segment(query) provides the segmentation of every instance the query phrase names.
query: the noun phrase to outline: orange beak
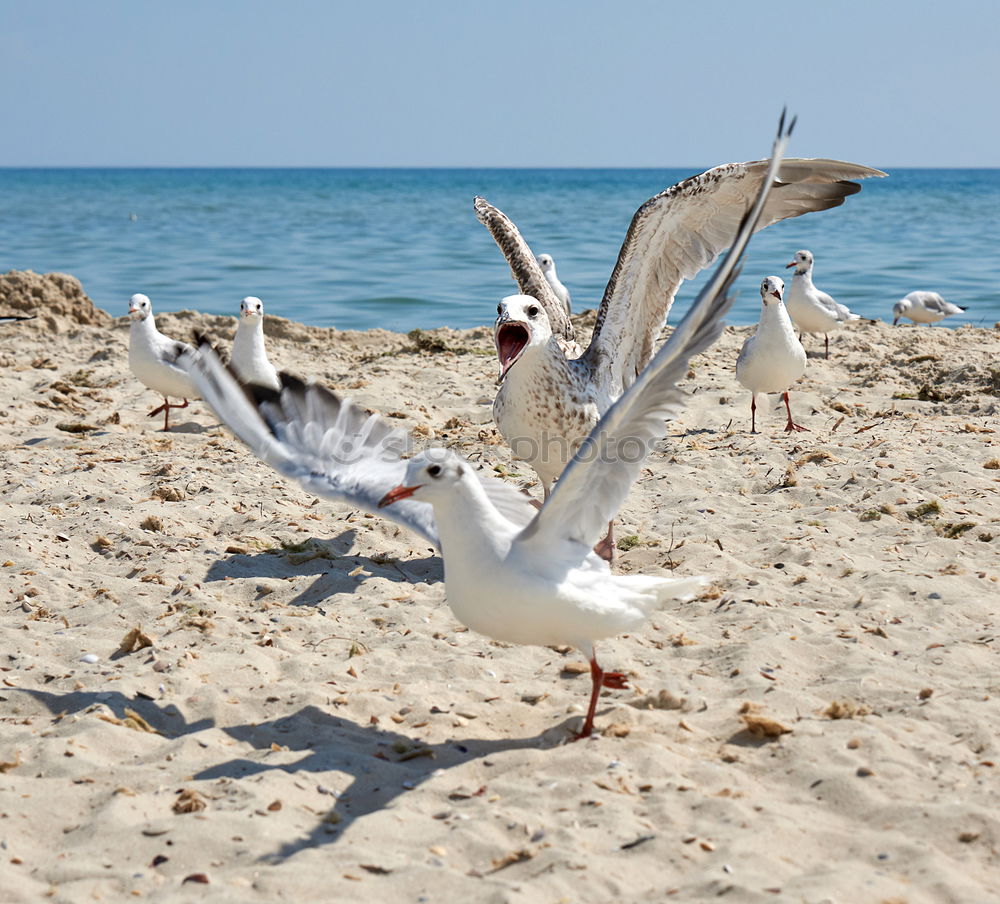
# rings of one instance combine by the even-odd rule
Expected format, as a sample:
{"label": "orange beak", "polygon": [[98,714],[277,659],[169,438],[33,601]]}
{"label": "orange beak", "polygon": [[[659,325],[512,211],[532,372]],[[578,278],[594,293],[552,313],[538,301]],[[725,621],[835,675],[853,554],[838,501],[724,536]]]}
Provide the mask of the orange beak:
{"label": "orange beak", "polygon": [[796,266],[796,261],[793,260],[793,261],[785,265],[785,269],[787,269]]}
{"label": "orange beak", "polygon": [[378,507],[382,508],[409,497],[417,490],[421,488],[421,485],[407,486],[400,484],[386,493],[378,503]]}

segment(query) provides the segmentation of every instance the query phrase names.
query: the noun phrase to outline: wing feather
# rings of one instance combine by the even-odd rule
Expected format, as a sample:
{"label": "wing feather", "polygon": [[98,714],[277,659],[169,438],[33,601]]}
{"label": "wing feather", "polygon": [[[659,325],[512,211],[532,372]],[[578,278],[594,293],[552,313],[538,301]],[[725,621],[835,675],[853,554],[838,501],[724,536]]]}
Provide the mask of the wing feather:
{"label": "wing feather", "polygon": [[574,331],[566,306],[558,297],[546,278],[535,256],[515,225],[504,213],[483,198],[477,196],[473,202],[477,217],[490,232],[508,263],[513,277],[521,293],[535,298],[542,306],[547,316],[554,336],[573,342]]}
{"label": "wing feather", "polygon": [[727,254],[667,342],[629,388],[602,417],[564,471],[541,511],[515,542],[524,543],[527,551],[552,549],[568,542],[588,548],[598,540],[624,501],[643,461],[663,431],[663,419],[674,417],[683,409],[686,396],[676,385],[686,372],[689,358],[714,342],[723,329],[722,318],[732,302],[730,291],[746,246],[767,208],[768,196],[787,141],[783,115],[767,170],[757,180],[757,197],[737,227]]}
{"label": "wing feather", "polygon": [[[677,184],[646,201],[634,215],[600,305],[590,345],[584,355],[604,390],[614,397],[626,389],[650,359],[654,343],[667,316],[680,284],[711,264],[728,245],[743,216],[756,197],[769,166],[769,160],[721,165]],[[860,191],[860,185],[850,180],[885,176],[880,170],[836,160],[795,158],[783,161],[755,229],[761,229],[780,220],[841,205],[847,197]]]}
{"label": "wing feather", "polygon": [[[280,373],[281,390],[243,382],[223,364],[207,342],[182,361],[193,382],[220,420],[264,462],[312,493],[391,519],[440,547],[431,505],[407,498],[380,510],[378,501],[405,478],[406,462],[401,456],[410,449],[411,439],[405,432],[389,425],[384,419],[340,397],[317,382],[307,382],[287,373]],[[500,513],[519,528],[533,520],[537,509],[528,496],[500,480],[479,473],[485,492]]]}

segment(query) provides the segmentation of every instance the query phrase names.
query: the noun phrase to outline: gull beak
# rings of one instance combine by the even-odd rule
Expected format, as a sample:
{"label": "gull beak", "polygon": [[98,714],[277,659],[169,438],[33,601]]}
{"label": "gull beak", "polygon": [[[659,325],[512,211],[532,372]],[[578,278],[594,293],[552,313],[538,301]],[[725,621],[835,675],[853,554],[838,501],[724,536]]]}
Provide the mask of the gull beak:
{"label": "gull beak", "polygon": [[774,291],[770,293],[773,297],[780,301],[782,300],[782,297],[779,291]]}
{"label": "gull beak", "polygon": [[386,493],[381,499],[378,504],[378,508],[383,508],[401,500],[412,496],[415,491],[421,488],[421,485],[407,486],[400,484]]}
{"label": "gull beak", "polygon": [[793,260],[793,261],[789,263],[785,266],[785,270],[786,269],[796,266],[796,261]]}

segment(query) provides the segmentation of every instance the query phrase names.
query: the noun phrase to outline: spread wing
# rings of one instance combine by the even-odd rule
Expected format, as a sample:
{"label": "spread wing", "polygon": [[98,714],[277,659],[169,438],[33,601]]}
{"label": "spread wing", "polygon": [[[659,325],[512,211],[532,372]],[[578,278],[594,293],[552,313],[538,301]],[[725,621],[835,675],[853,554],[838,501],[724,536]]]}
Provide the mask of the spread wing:
{"label": "spread wing", "polygon": [[489,231],[509,264],[512,276],[519,288],[520,293],[534,297],[542,306],[547,316],[554,336],[570,341],[574,340],[574,330],[567,311],[567,307],[558,297],[546,279],[533,253],[514,224],[504,213],[478,195],[473,202],[477,217]]}
{"label": "spread wing", "polygon": [[581,544],[584,549],[593,545],[606,529],[609,520],[615,517],[654,442],[663,434],[663,419],[675,417],[684,407],[685,395],[676,385],[686,372],[689,358],[708,347],[723,330],[722,318],[732,302],[729,291],[738,273],[738,266],[751,235],[758,228],[791,128],[785,133],[783,114],[768,167],[757,180],[757,194],[752,208],[735,227],[728,253],[667,342],[629,388],[602,417],[564,471],[535,520],[517,537],[527,555],[540,554],[559,561],[553,553],[566,544]]}
{"label": "spread wing", "polygon": [[[406,462],[401,456],[410,448],[410,437],[403,431],[391,427],[381,418],[340,397],[316,382],[305,382],[287,373],[280,374],[280,390],[243,382],[222,364],[211,346],[203,341],[198,351],[182,360],[195,386],[222,422],[262,460],[283,475],[296,481],[307,491],[393,520],[439,547],[438,533],[430,503],[407,499],[380,510],[377,502],[405,478]],[[528,497],[504,482],[479,474],[485,490],[498,511],[519,527],[529,523],[537,511]]]}
{"label": "spread wing", "polygon": [[[744,215],[758,195],[771,161],[759,161],[721,165],[681,182],[645,202],[634,215],[600,305],[591,343],[584,355],[604,389],[614,397],[626,389],[645,366],[682,280],[690,279],[714,261],[718,254],[727,248]],[[759,230],[777,221],[842,205],[846,197],[861,191],[858,183],[849,180],[887,175],[876,169],[834,160],[793,158],[782,161],[755,230]]]}

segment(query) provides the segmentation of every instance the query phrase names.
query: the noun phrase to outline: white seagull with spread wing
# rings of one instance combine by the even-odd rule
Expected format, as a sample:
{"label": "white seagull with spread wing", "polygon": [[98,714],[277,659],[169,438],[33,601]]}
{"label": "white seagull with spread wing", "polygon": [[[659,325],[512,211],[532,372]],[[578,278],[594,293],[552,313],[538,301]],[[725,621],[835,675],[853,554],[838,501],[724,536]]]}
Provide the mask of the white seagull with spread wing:
{"label": "white seagull with spread wing", "polygon": [[721,332],[738,263],[764,206],[788,136],[779,128],[769,169],[760,181],[756,203],[736,228],[731,249],[671,337],[627,391],[604,413],[540,510],[514,488],[483,476],[452,452],[433,448],[405,462],[387,445],[391,432],[382,421],[364,415],[315,384],[305,384],[283,373],[280,393],[256,386],[240,386],[204,344],[191,363],[192,377],[218,416],[264,460],[308,489],[370,509],[376,501],[379,508],[438,544],[443,552],[448,603],[467,626],[502,641],[527,644],[573,644],[589,656],[593,685],[587,714],[578,737],[590,735],[601,687],[625,688],[625,676],[600,669],[594,651],[594,642],[642,626],[658,602],[692,596],[704,579],[613,574],[591,548],[623,503],[647,454],[661,433],[663,420],[678,415],[686,398],[676,384],[687,371],[689,358],[711,344]]}

